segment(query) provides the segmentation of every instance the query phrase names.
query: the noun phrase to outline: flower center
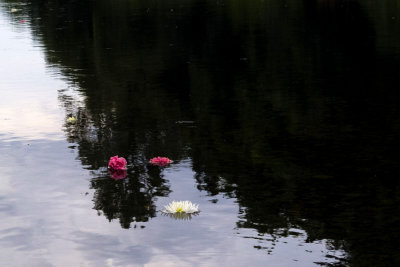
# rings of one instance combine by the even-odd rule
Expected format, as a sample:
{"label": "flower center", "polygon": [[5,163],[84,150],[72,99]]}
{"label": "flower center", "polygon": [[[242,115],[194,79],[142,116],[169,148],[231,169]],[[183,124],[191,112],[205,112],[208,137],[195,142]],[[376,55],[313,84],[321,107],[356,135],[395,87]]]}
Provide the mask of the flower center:
{"label": "flower center", "polygon": [[182,212],[183,211],[182,207],[180,207],[176,209],[176,212]]}

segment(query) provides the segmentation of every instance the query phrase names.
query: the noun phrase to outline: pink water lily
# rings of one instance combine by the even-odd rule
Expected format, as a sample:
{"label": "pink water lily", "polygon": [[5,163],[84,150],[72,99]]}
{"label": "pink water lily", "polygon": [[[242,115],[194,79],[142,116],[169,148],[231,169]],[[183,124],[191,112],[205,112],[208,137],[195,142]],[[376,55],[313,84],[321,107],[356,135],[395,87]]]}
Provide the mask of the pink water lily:
{"label": "pink water lily", "polygon": [[122,157],[114,156],[115,157],[111,157],[110,160],[108,164],[108,168],[114,170],[126,170],[126,167],[127,163],[126,159]]}
{"label": "pink water lily", "polygon": [[155,157],[150,160],[150,163],[156,165],[161,166],[165,166],[173,162],[173,161],[166,157]]}

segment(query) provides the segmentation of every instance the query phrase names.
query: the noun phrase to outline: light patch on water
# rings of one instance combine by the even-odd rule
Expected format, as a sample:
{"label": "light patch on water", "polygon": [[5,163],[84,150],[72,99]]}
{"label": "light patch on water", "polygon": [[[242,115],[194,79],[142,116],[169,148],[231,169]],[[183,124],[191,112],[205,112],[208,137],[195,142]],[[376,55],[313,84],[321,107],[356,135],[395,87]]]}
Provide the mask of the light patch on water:
{"label": "light patch on water", "polygon": [[38,103],[33,104],[33,103],[26,104],[22,103],[17,103],[14,101],[12,105],[0,107],[0,132],[3,136],[2,141],[18,139],[57,139],[61,140],[64,136],[58,131],[61,127],[60,122],[61,119],[59,114],[49,113],[46,107],[44,107]]}
{"label": "light patch on water", "polygon": [[[7,176],[2,176],[0,180],[0,197],[1,197],[8,194],[12,189],[11,185],[10,184],[10,178]],[[0,168],[0,173],[4,172],[1,169]]]}
{"label": "light patch on water", "polygon": [[46,65],[41,48],[34,48],[31,33],[26,30],[22,31],[17,27],[9,27],[12,22],[12,18],[8,18],[0,14],[0,34],[1,38],[0,47],[0,141],[26,140],[37,139],[62,140],[64,136],[61,130],[63,116],[62,111],[59,107],[57,90],[67,86],[63,81],[50,77],[46,70]]}

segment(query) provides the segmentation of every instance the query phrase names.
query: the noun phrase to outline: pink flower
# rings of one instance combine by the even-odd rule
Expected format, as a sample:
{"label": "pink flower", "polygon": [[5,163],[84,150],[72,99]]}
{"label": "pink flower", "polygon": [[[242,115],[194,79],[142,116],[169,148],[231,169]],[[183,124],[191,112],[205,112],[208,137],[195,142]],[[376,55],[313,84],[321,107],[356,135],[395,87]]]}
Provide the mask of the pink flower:
{"label": "pink flower", "polygon": [[173,162],[171,161],[173,160],[168,159],[170,158],[164,157],[155,157],[150,160],[150,163],[156,165],[161,166],[165,166]]}
{"label": "pink flower", "polygon": [[122,157],[114,156],[115,157],[111,157],[108,166],[108,168],[114,170],[126,170],[126,167],[127,163],[126,159]]}
{"label": "pink flower", "polygon": [[114,179],[117,180],[126,178],[127,174],[127,170],[123,169],[116,170],[114,169],[109,169],[110,176]]}

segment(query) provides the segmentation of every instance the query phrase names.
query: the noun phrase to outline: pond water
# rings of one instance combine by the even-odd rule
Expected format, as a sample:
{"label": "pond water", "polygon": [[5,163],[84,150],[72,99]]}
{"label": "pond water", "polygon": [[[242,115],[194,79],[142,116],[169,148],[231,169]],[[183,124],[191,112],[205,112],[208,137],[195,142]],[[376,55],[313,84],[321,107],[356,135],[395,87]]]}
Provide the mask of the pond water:
{"label": "pond water", "polygon": [[[400,262],[400,138],[399,78],[400,56],[400,1],[351,0],[261,0],[255,1],[221,0],[150,1],[138,0],[22,1],[0,0],[0,257],[4,266],[397,266]],[[173,200],[188,200],[199,205],[200,214],[180,220],[159,212]],[[114,179],[107,169],[109,158],[115,155],[124,156],[128,162],[127,174]],[[166,167],[151,166],[148,161],[155,156],[170,157],[174,162]],[[71,116],[77,119],[74,124],[67,121]]]}

